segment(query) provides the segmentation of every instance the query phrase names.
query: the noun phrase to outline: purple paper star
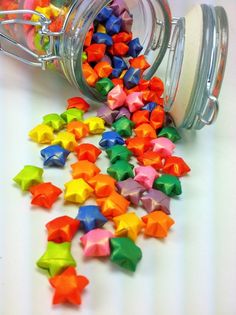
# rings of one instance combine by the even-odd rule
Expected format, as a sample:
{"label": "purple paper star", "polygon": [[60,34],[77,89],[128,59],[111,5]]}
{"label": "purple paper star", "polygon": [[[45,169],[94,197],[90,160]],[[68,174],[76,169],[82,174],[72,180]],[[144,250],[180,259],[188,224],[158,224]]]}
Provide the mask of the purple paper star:
{"label": "purple paper star", "polygon": [[107,125],[112,125],[116,118],[119,112],[118,110],[114,110],[112,111],[108,106],[104,105],[105,106],[100,107],[97,112],[97,116],[101,118],[105,121]]}
{"label": "purple paper star", "polygon": [[140,184],[131,178],[128,179],[124,181],[121,181],[117,183],[117,187],[121,195],[131,202],[133,204],[136,206],[138,206],[140,199],[142,195],[146,190],[145,187]]}
{"label": "purple paper star", "polygon": [[110,6],[110,7],[113,11],[114,14],[119,17],[126,9],[127,12],[128,8],[126,4],[125,4],[124,0],[114,0]]}
{"label": "purple paper star", "polygon": [[122,19],[122,26],[121,26],[123,31],[128,32],[128,33],[132,31],[133,21],[133,17],[126,11],[125,11],[121,14],[120,18]]}
{"label": "purple paper star", "polygon": [[131,114],[129,110],[125,107],[121,107],[119,110],[118,114],[115,119],[116,120],[117,120],[123,117],[127,117],[129,119],[131,118]]}
{"label": "purple paper star", "polygon": [[142,196],[141,200],[144,208],[148,213],[158,210],[162,211],[168,215],[170,215],[170,209],[169,211],[170,205],[170,198],[160,191],[154,189],[150,189],[147,193],[146,195]]}

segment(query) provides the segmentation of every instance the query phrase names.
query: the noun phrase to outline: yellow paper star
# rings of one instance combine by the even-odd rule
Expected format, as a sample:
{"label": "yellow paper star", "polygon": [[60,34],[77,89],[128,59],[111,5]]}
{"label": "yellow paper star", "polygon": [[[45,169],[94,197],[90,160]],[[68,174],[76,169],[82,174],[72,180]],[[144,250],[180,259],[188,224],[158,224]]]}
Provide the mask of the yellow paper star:
{"label": "yellow paper star", "polygon": [[51,143],[54,138],[53,130],[51,127],[44,124],[40,124],[34,128],[29,132],[29,137],[34,141],[40,144],[51,144]]}
{"label": "yellow paper star", "polygon": [[[44,7],[37,6],[35,10],[36,11],[42,14],[47,18],[50,19],[51,13],[51,8],[50,6]],[[36,22],[38,22],[40,18],[38,15],[34,14],[35,15],[32,15],[31,21]]]}
{"label": "yellow paper star", "polygon": [[88,199],[93,192],[93,189],[82,179],[76,179],[78,180],[73,180],[65,184],[66,189],[65,190],[64,199],[67,201],[75,203],[82,204]]}
{"label": "yellow paper star", "polygon": [[107,33],[106,28],[104,25],[100,24],[99,24],[97,28],[97,32],[99,33],[103,33],[106,34]]}
{"label": "yellow paper star", "polygon": [[84,119],[84,124],[86,124],[89,128],[89,132],[92,134],[100,134],[104,132],[105,130],[105,122],[102,118],[96,117],[92,117],[85,120]]}
{"label": "yellow paper star", "polygon": [[75,135],[71,133],[67,132],[60,132],[57,136],[52,143],[54,145],[58,145],[62,146],[65,150],[72,151],[74,151],[75,147],[78,145],[75,138]]}
{"label": "yellow paper star", "polygon": [[134,241],[136,240],[139,233],[144,226],[143,222],[141,220],[136,214],[132,212],[133,213],[128,213],[114,218],[113,220],[115,224],[116,228],[116,230],[115,235],[118,237],[127,237],[133,240]]}

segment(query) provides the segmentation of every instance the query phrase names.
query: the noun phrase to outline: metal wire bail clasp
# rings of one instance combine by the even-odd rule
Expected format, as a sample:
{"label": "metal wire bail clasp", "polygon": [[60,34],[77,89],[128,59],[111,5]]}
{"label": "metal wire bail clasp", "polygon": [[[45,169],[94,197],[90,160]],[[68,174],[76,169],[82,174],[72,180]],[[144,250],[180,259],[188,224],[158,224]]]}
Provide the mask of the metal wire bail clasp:
{"label": "metal wire bail clasp", "polygon": [[[51,24],[51,20],[49,19],[43,14],[33,10],[9,10],[7,11],[0,11],[0,15],[7,15],[12,14],[17,16],[13,19],[6,19],[0,20],[0,26],[17,24],[26,25],[31,25],[39,28],[38,33],[42,36],[42,40],[46,36],[49,40],[47,51],[42,55],[36,53],[24,45],[18,42],[14,39],[0,31],[0,52],[6,55],[25,63],[29,65],[40,67],[44,70],[47,68],[47,63],[52,61],[56,59],[60,59],[60,56],[54,54],[55,38],[63,34],[63,30],[60,32],[51,32],[49,29],[49,25]],[[30,60],[22,57],[13,52],[6,48],[3,48],[3,41],[7,41],[7,42],[21,50],[35,60],[34,62]],[[23,15],[34,15],[38,16],[38,21],[34,21],[25,19]]]}

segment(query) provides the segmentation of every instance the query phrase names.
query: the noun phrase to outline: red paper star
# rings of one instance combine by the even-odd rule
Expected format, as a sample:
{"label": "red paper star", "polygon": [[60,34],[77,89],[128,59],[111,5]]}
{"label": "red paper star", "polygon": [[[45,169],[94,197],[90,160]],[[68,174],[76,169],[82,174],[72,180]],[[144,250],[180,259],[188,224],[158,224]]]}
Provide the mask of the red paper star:
{"label": "red paper star", "polygon": [[173,156],[167,158],[164,165],[163,170],[164,173],[179,177],[184,176],[189,172],[192,170],[189,167],[182,158]]}
{"label": "red paper star", "polygon": [[140,164],[144,166],[151,166],[157,170],[161,170],[163,166],[162,161],[162,160],[161,156],[157,153],[152,151],[147,151],[149,152],[146,152],[142,155],[137,158]]}
{"label": "red paper star", "polygon": [[131,151],[132,151],[135,156],[139,156],[141,155],[151,147],[150,141],[154,139],[146,137],[143,137],[145,138],[140,137],[136,137],[128,139],[126,141],[127,148]]}
{"label": "red paper star", "polygon": [[62,190],[55,186],[50,183],[43,183],[31,187],[30,190],[30,191],[33,196],[33,198],[31,202],[32,205],[36,205],[45,208],[50,209],[59,196],[62,192]]}
{"label": "red paper star", "polygon": [[87,160],[93,163],[97,161],[98,156],[103,152],[95,146],[91,144],[85,144],[87,143],[79,145],[75,149],[76,154],[77,152],[77,156],[79,160]]}
{"label": "red paper star", "polygon": [[52,241],[56,243],[71,242],[74,236],[78,230],[79,229],[80,221],[69,217],[67,216],[63,216],[55,219],[47,223],[46,226],[48,233],[48,241]]}
{"label": "red paper star", "polygon": [[76,305],[80,305],[81,303],[81,294],[85,287],[89,284],[89,280],[86,277],[77,275],[76,272],[75,268],[71,267],[69,267],[61,274],[49,279],[49,281],[52,287],[55,288],[55,291],[53,299],[53,304],[56,305],[56,304],[69,303]]}

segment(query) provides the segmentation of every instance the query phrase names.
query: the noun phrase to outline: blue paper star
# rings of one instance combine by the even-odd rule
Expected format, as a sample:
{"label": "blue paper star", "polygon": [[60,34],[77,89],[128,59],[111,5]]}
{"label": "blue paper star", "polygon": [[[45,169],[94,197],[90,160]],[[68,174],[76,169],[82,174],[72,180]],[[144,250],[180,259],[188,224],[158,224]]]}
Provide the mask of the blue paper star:
{"label": "blue paper star", "polygon": [[55,166],[60,167],[64,167],[68,156],[71,153],[58,145],[53,145],[41,150],[41,156],[43,157],[44,161],[44,166],[48,166],[50,167]]}
{"label": "blue paper star", "polygon": [[108,220],[104,217],[100,211],[98,206],[91,205],[89,206],[84,206],[80,207],[78,214],[76,218],[76,219],[80,221],[81,227],[85,232],[88,232],[96,228],[99,228],[103,226]]}
{"label": "blue paper star", "polygon": [[116,132],[110,131],[103,133],[102,138],[99,143],[99,144],[101,147],[106,149],[118,144],[120,145],[124,145],[125,143],[124,139]]}
{"label": "blue paper star", "polygon": [[147,111],[151,112],[158,106],[157,103],[153,102],[151,102],[147,104],[143,107],[141,108],[144,110],[149,110]]}

